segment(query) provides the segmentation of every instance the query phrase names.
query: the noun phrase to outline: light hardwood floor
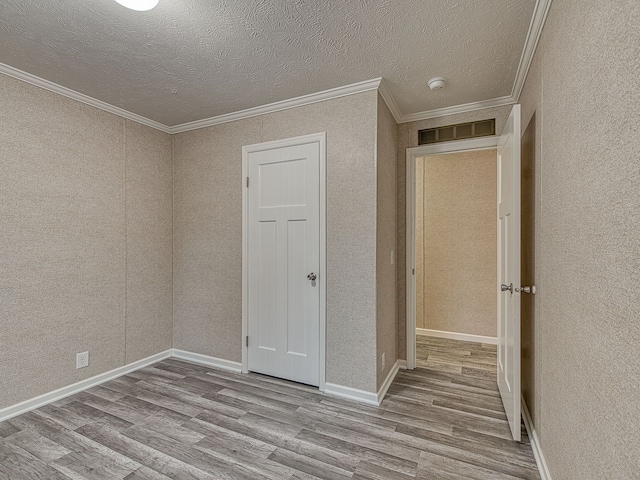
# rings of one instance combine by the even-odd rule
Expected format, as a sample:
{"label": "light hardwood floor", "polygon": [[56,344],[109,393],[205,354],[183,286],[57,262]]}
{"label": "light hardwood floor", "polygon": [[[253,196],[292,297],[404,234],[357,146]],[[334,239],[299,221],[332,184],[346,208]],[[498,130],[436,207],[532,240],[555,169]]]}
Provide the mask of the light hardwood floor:
{"label": "light hardwood floor", "polygon": [[312,479],[488,479],[539,479],[526,432],[521,443],[512,442],[495,382],[495,347],[491,346],[418,336],[418,369],[399,373],[381,407],[373,407],[320,394],[317,389],[254,374],[241,375],[176,360],[167,360],[44,407],[0,423],[0,479],[8,479]]}

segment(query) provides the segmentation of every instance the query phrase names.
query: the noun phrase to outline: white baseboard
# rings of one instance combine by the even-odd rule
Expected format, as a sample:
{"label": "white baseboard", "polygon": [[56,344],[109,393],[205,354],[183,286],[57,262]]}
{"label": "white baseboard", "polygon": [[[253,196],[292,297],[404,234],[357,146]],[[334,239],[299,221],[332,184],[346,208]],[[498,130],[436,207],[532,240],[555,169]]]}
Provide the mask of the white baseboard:
{"label": "white baseboard", "polygon": [[406,369],[406,361],[397,360],[393,367],[389,372],[379,391],[375,393],[335,384],[331,383],[326,383],[324,393],[330,395],[361,402],[370,405],[379,406],[396,376],[399,370],[401,361],[402,363],[403,361]]}
{"label": "white baseboard", "polygon": [[371,405],[378,406],[378,397],[376,393],[366,391],[331,383],[325,383],[325,394],[331,395],[339,397],[357,401]]}
{"label": "white baseboard", "polygon": [[399,360],[397,360],[393,367],[389,372],[388,375],[382,385],[377,394],[377,403],[379,406],[382,402],[388,390],[396,376],[399,370]]}
{"label": "white baseboard", "polygon": [[171,357],[200,364],[211,366],[241,374],[242,366],[241,362],[235,362],[210,356],[177,349],[171,349]]}
{"label": "white baseboard", "polygon": [[428,329],[416,328],[416,335],[421,335],[442,338],[454,339],[456,340],[497,345],[497,337],[484,336],[469,334]]}
{"label": "white baseboard", "polygon": [[552,480],[550,473],[539,442],[531,417],[524,399],[521,396],[521,404],[523,420],[529,437],[531,446],[541,478],[541,480]]}
{"label": "white baseboard", "polygon": [[399,369],[403,370],[407,370],[407,361],[405,360],[397,360]]}
{"label": "white baseboard", "polygon": [[50,403],[93,387],[153,364],[170,357],[171,351],[167,350],[162,352],[104,373],[92,377],[81,381],[24,401],[6,408],[0,409],[0,422],[22,414]]}
{"label": "white baseboard", "polygon": [[[177,349],[171,349],[90,378],[5,408],[0,410],[0,422],[35,409],[66,397],[83,391],[158,362],[168,358],[174,358],[214,367],[241,374],[241,363]],[[406,369],[406,360],[397,360],[384,382],[379,391],[375,393],[331,383],[326,383],[324,392],[327,394],[349,399],[376,406],[380,404],[398,372],[400,368]]]}

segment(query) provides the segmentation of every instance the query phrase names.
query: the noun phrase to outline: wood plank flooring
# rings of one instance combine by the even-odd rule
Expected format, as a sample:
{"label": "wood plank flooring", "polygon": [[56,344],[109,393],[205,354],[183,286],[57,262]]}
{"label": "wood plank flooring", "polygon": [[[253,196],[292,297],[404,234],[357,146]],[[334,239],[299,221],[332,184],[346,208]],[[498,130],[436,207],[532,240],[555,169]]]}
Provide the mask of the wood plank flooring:
{"label": "wood plank flooring", "polygon": [[495,382],[495,350],[493,346],[418,336],[418,369],[400,372],[380,408],[323,395],[314,388],[254,374],[242,375],[170,359],[25,414],[0,423],[0,479],[7,479],[323,479],[398,480],[413,479],[540,479],[526,434],[522,443],[512,442]]}

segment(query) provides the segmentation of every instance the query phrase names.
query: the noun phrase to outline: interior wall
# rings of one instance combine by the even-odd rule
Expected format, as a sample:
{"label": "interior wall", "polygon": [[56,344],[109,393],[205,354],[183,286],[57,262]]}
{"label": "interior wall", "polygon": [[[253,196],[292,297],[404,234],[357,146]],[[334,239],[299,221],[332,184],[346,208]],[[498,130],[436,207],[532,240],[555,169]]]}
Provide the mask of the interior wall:
{"label": "interior wall", "polygon": [[173,135],[174,147],[174,273],[173,344],[175,348],[241,363],[242,278],[242,163],[241,158],[242,146],[261,142],[262,120],[259,116],[243,120]]}
{"label": "interior wall", "polygon": [[[544,236],[544,227],[542,215],[542,130],[542,103],[543,99],[542,82],[542,68],[544,36],[542,36],[532,61],[520,99],[521,109],[521,120],[523,135],[521,145],[522,167],[521,181],[524,180],[526,168],[534,172],[534,216],[535,232],[533,240],[533,253],[535,260],[532,266],[527,259],[523,265],[523,282],[529,281],[537,287],[536,295],[525,298],[524,294],[521,299],[521,344],[522,354],[521,358],[522,390],[523,398],[536,429],[536,433],[540,436],[542,419],[539,414],[542,406],[542,325],[543,321],[541,308],[544,300],[544,282],[542,271],[546,266],[541,262]],[[530,205],[522,211],[523,225],[528,226],[531,220]],[[530,195],[530,180],[527,180],[522,193],[521,200]],[[524,249],[531,251],[531,236],[525,234],[523,245]]]}
{"label": "interior wall", "polygon": [[416,324],[418,328],[492,337],[496,337],[497,333],[495,289],[496,285],[497,243],[496,203],[497,193],[497,155],[495,149],[429,156],[417,159],[416,191],[416,203],[421,207],[416,209],[416,216],[421,213],[421,221],[416,220],[416,249],[422,249],[416,260]]}
{"label": "interior wall", "polygon": [[[0,317],[2,321],[0,340],[0,409],[110,370],[171,347],[171,221],[171,136],[1,74],[0,76],[0,245]],[[89,350],[90,367],[75,370],[75,355]]]}
{"label": "interior wall", "polygon": [[170,135],[126,119],[125,124],[125,159],[126,203],[125,207],[126,225],[126,325],[125,332],[126,352],[125,363],[133,362],[170,348],[172,343],[172,253],[173,237],[172,210],[173,202],[172,179],[172,140]]}
{"label": "interior wall", "polygon": [[413,122],[398,124],[397,183],[397,267],[398,311],[397,315],[398,332],[397,336],[398,342],[398,358],[406,359],[406,211],[406,149],[418,146],[418,131],[423,129],[441,126],[495,118],[496,122],[496,135],[501,133],[511,110],[510,105],[485,109]]}
{"label": "interior wall", "polygon": [[637,353],[640,342],[640,304],[637,293],[640,289],[640,196],[640,160],[637,153],[640,140],[640,29],[640,4],[636,1],[600,2],[593,0],[554,0],[521,98],[524,126],[535,121],[536,165],[536,254],[535,339],[534,426],[553,479],[608,478],[635,478],[640,467],[638,452],[640,437],[635,420],[640,414],[640,358]]}
{"label": "interior wall", "polygon": [[[396,171],[397,125],[394,118],[383,99],[378,94],[376,153],[377,190],[376,199],[377,216],[376,221],[377,230],[376,255],[376,306],[377,390],[379,390],[396,362],[397,358],[397,300],[395,264],[396,247]],[[381,357],[385,354],[385,365],[383,369]]]}
{"label": "interior wall", "polygon": [[241,146],[250,144],[326,131],[327,137],[327,382],[372,392],[376,391],[377,382],[376,361],[376,147],[377,91],[371,91],[175,135],[174,140],[174,347],[237,362],[241,362],[241,269],[242,209]]}

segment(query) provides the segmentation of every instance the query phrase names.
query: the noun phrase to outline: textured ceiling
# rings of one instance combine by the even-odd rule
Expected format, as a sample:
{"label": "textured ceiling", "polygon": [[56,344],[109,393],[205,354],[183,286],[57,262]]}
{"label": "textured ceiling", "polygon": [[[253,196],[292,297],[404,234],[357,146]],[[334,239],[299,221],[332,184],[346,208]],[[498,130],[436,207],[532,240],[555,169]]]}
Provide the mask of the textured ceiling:
{"label": "textured ceiling", "polygon": [[[0,62],[169,126],[199,120],[383,76],[403,115],[510,95],[536,0],[160,0],[158,7],[150,12],[133,12],[110,0],[0,0]],[[425,81],[434,76],[445,76],[449,82],[443,90],[431,93]]]}

